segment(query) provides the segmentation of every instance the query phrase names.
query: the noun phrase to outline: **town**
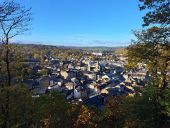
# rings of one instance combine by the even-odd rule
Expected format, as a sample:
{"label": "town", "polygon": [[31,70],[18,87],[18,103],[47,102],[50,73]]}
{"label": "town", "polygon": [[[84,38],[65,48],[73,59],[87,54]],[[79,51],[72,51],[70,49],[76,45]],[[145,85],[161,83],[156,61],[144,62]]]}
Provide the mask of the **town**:
{"label": "town", "polygon": [[[144,87],[145,83],[148,81],[149,77],[147,73],[146,65],[142,63],[138,63],[138,68],[134,71],[127,71],[126,66],[128,62],[128,58],[122,54],[116,54],[112,51],[104,51],[100,52],[92,51],[82,51],[83,54],[80,59],[74,58],[74,57],[69,59],[61,60],[60,56],[51,56],[45,55],[44,58],[45,64],[41,65],[39,61],[35,61],[35,59],[31,59],[26,62],[21,62],[28,65],[32,69],[33,75],[32,77],[23,80],[24,85],[30,89],[33,93],[32,97],[37,98],[46,93],[50,91],[58,91],[66,97],[69,103],[77,104],[82,103],[90,106],[94,106],[101,110],[104,106],[106,101],[109,96],[114,96],[127,95],[131,96],[138,95],[142,95],[141,91]],[[42,75],[35,75],[40,74]]]}

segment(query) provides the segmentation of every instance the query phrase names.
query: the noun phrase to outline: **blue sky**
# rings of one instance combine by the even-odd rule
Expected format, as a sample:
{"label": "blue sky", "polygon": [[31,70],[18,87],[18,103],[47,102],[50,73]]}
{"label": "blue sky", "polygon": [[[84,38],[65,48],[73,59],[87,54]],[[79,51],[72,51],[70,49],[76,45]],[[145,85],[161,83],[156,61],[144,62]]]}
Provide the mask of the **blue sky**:
{"label": "blue sky", "polygon": [[142,18],[143,13],[139,11],[138,6],[139,3],[138,0],[16,0],[27,7],[32,7],[33,19],[32,23],[31,30],[24,35],[14,38],[17,40],[26,42],[30,42],[54,45],[77,46],[127,46],[132,38],[134,38],[132,32],[133,29],[140,29],[142,22]]}

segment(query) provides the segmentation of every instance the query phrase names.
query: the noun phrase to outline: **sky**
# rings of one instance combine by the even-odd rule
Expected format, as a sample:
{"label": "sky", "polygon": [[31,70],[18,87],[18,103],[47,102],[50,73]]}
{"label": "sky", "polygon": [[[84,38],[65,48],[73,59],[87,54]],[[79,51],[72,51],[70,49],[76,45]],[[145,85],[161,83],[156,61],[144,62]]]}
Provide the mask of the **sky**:
{"label": "sky", "polygon": [[33,43],[54,45],[71,46],[106,46],[110,47],[117,46],[126,46],[130,44],[130,40],[134,38],[132,31],[141,28],[143,12],[139,11],[138,4],[139,4],[138,0],[15,0],[20,3],[26,7],[32,7],[33,18],[32,23],[30,31],[21,36],[16,37],[14,40],[23,42],[28,43]]}

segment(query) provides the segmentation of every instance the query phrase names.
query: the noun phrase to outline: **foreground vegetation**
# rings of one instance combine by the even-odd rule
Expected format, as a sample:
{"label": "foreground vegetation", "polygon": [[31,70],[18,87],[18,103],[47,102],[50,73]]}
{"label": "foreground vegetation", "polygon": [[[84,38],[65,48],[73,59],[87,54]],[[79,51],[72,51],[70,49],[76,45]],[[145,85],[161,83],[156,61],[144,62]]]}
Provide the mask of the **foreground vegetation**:
{"label": "foreground vegetation", "polygon": [[[56,128],[60,127],[69,128],[73,127],[96,128],[94,127],[101,128],[107,128],[138,127],[143,127],[147,128],[155,127],[155,121],[157,117],[155,111],[155,107],[153,103],[155,101],[149,99],[148,94],[142,97],[138,96],[132,97],[118,97],[120,96],[110,97],[104,110],[100,111],[92,107],[88,107],[82,104],[69,104],[64,96],[57,92],[50,92],[47,94],[45,94],[38,98],[32,98],[29,90],[20,85],[16,85],[9,88],[5,88],[1,89],[0,98],[1,111],[0,112],[0,127],[4,127],[4,124],[7,123],[7,127],[45,127],[49,128],[53,127]],[[6,108],[6,103],[8,102],[8,109],[9,107],[8,115],[7,119],[5,114]],[[9,101],[6,101],[5,101],[7,92],[9,95]]]}

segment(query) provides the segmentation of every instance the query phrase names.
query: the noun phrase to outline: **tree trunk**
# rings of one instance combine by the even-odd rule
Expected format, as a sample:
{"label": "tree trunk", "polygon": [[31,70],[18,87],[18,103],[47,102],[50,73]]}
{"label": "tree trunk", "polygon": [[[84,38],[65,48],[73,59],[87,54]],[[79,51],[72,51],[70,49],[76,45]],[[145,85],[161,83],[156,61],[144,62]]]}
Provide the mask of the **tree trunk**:
{"label": "tree trunk", "polygon": [[10,52],[8,44],[8,40],[7,38],[6,47],[6,61],[5,59],[6,63],[6,67],[8,78],[8,82],[7,80],[8,86],[11,86],[11,78],[10,69],[9,64],[10,66],[9,56],[9,52]]}
{"label": "tree trunk", "polygon": [[167,85],[167,83],[166,78],[167,74],[166,70],[168,66],[168,61],[170,60],[166,61],[164,65],[162,66],[164,66],[162,72],[161,71],[162,79],[162,88],[165,89],[166,89]]}
{"label": "tree trunk", "polygon": [[164,102],[164,105],[161,105],[160,122],[161,120],[160,124],[161,122],[161,126],[163,126],[166,121],[167,123],[167,116],[165,112],[166,110],[165,106],[166,100],[167,97],[164,95],[164,92],[167,88],[168,83],[167,83],[166,79],[167,81],[166,77],[167,75],[166,70],[168,66],[168,62],[167,60],[163,66],[163,68],[161,72],[162,81],[161,84],[160,96],[160,100]]}
{"label": "tree trunk", "polygon": [[4,124],[5,128],[9,128],[9,92],[7,88],[6,98],[5,109],[6,109],[5,114],[5,120]]}
{"label": "tree trunk", "polygon": [[8,76],[7,83],[8,87],[6,89],[5,87],[6,93],[5,100],[6,98],[5,103],[5,108],[4,115],[5,115],[3,127],[5,128],[9,128],[9,90],[8,90],[11,85],[11,78],[10,69],[9,64],[10,66],[9,55],[9,51],[10,53],[9,46],[9,40],[7,36],[6,37],[5,47],[6,45],[5,49],[6,47],[6,56],[5,60],[6,64],[7,76]]}

